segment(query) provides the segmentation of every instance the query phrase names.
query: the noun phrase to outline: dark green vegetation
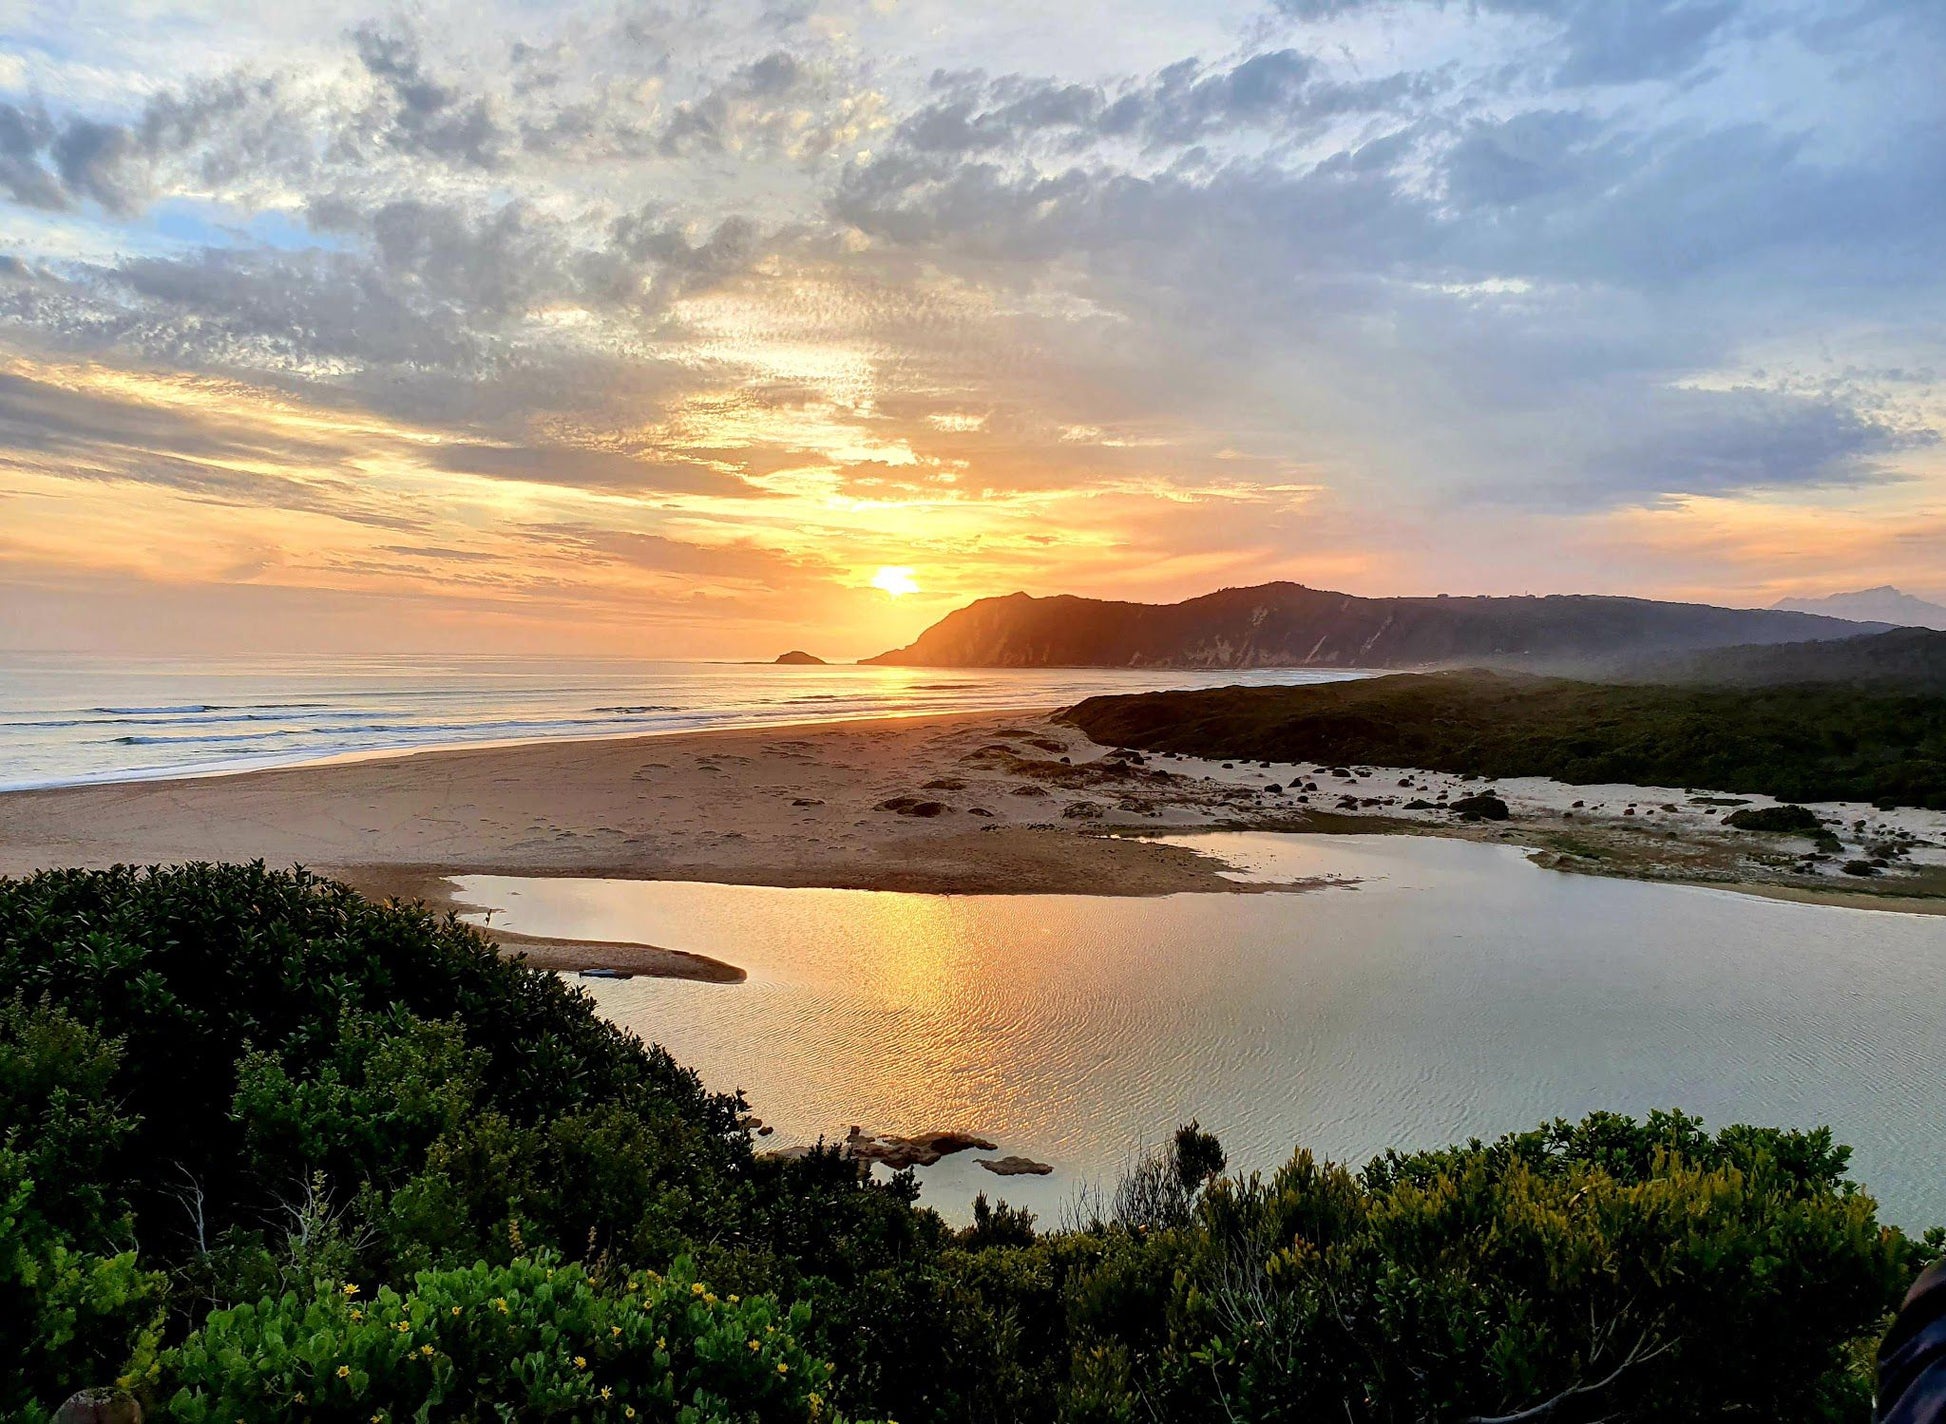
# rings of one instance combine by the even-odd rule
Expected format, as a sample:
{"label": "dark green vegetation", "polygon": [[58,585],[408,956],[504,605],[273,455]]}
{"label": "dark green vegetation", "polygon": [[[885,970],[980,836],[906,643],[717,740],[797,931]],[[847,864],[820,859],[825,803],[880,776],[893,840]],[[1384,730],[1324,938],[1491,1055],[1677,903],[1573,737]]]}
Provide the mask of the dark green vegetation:
{"label": "dark green vegetation", "polygon": [[1771,646],[1739,646],[1633,663],[1622,669],[1628,680],[1723,686],[1775,686],[1818,683],[1946,696],[1946,632],[1917,628],[1903,628],[1871,636]]}
{"label": "dark green vegetation", "polygon": [[1496,777],[1544,776],[1570,783],[1626,783],[1757,793],[1798,801],[1855,800],[1946,809],[1946,696],[1864,691],[1834,686],[1793,686],[1741,689],[1596,684],[1468,672],[1388,677],[1307,687],[1231,688],[1088,698],[1065,716],[1099,743],[1212,757],[1401,766]]}
{"label": "dark green vegetation", "polygon": [[1356,1172],[1298,1154],[1270,1179],[1226,1180],[1220,1145],[1192,1127],[1130,1177],[1090,1227],[1043,1235],[1026,1214],[984,1203],[960,1233],[914,1203],[909,1177],[874,1186],[834,1152],[790,1163],[754,1156],[734,1100],[709,1094],[665,1055],[607,1024],[554,976],[505,962],[471,931],[418,910],[381,907],[317,879],[247,867],[48,874],[0,884],[0,1418],[39,1419],[72,1389],[123,1380],[164,1419],[353,1421],[421,1419],[1045,1421],[1468,1420],[1561,1402],[1556,1418],[1864,1420],[1867,1348],[1921,1260],[1918,1244],[1879,1223],[1828,1134],[1731,1127],[1713,1136],[1683,1116],[1598,1117],[1441,1152],[1385,1157]]}
{"label": "dark green vegetation", "polygon": [[1759,832],[1816,835],[1822,831],[1823,826],[1816,814],[1807,807],[1787,804],[1778,806],[1738,809],[1724,816],[1724,825]]}
{"label": "dark green vegetation", "polygon": [[888,665],[986,666],[1266,667],[1293,666],[1421,668],[1465,664],[1561,672],[1706,648],[1849,638],[1876,626],[1793,612],[1737,609],[1605,596],[1365,598],[1283,582],[1218,592],[1170,605],[1155,605],[1063,596],[1036,599],[1023,593],[977,601],[944,617],[909,646],[864,661]]}

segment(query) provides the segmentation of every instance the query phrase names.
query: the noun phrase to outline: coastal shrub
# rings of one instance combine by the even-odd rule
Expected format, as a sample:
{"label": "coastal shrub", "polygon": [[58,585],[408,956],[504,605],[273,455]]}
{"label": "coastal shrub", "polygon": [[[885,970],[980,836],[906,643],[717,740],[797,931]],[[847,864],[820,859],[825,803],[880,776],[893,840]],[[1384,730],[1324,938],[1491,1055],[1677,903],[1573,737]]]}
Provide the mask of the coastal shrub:
{"label": "coastal shrub", "polygon": [[1216,758],[1401,766],[1495,778],[1546,777],[1574,784],[1617,783],[1765,794],[1787,801],[1859,800],[1889,806],[1946,808],[1946,695],[1833,685],[1738,688],[1608,684],[1466,671],[1388,676],[1304,687],[1241,687],[1089,697],[1062,715],[1094,740],[1111,745]]}
{"label": "coastal shrub", "polygon": [[1723,818],[1723,823],[1731,827],[1759,832],[1808,834],[1815,835],[1823,831],[1823,824],[1814,812],[1803,806],[1787,804],[1769,807],[1748,807],[1731,812]]}
{"label": "coastal shrub", "polygon": [[1734,1127],[1710,1137],[1693,1118],[1659,1113],[1642,1122],[1600,1113],[1585,1120],[1443,1151],[1380,1157],[1359,1174],[1300,1153],[1272,1178],[1218,1183],[1204,1199],[1196,1262],[1178,1299],[1179,1349],[1163,1376],[1176,1417],[1377,1421],[1516,1416],[1533,1410],[1659,1420],[1752,1416],[1778,1420],[1865,1419],[1871,1381],[1856,1366],[1860,1342],[1871,1340],[1919,1262],[1914,1243],[1876,1223],[1874,1204],[1843,1176],[1848,1153],[1824,1133]]}
{"label": "coastal shrub", "polygon": [[76,1247],[52,1222],[43,1205],[58,1217],[65,1202],[42,1191],[26,1172],[26,1158],[10,1146],[0,1148],[0,1420],[44,1420],[49,1402],[58,1403],[77,1382],[139,1385],[148,1382],[159,1333],[164,1281],[159,1273],[142,1269],[133,1248],[105,1254]]}
{"label": "coastal shrub", "polygon": [[162,1417],[194,1424],[303,1416],[321,1423],[437,1417],[673,1421],[692,1424],[774,1424],[835,1418],[825,1406],[831,1368],[802,1350],[792,1333],[809,1315],[805,1307],[785,1312],[768,1298],[720,1298],[679,1258],[667,1277],[645,1272],[605,1286],[580,1267],[542,1255],[501,1266],[422,1272],[405,1292],[382,1287],[368,1299],[356,1283],[320,1282],[312,1291],[219,1311],[161,1362],[164,1379],[173,1386]]}
{"label": "coastal shrub", "polygon": [[0,1417],[32,1416],[69,1381],[140,1380],[156,1343],[165,1285],[162,1275],[139,1266],[123,1194],[107,1167],[135,1124],[117,1108],[109,1092],[121,1061],[120,1045],[53,1008],[16,1001],[0,1005]]}
{"label": "coastal shrub", "polygon": [[1348,1419],[1353,1424],[1514,1414],[1560,1401],[1552,1418],[1864,1420],[1866,1380],[1857,1368],[1923,1252],[1877,1218],[1830,1135],[1600,1116],[1437,1152],[1386,1156],[1357,1171],[1298,1154],[1269,1178],[1226,1179],[1223,1147],[1193,1122],[1076,1226],[1050,1233],[1006,1203],[988,1204],[958,1233],[921,1205],[910,1172],[877,1183],[835,1147],[787,1159],[754,1154],[735,1098],[710,1094],[665,1054],[614,1028],[560,978],[505,961],[471,930],[418,909],[378,905],[300,872],[200,865],[173,870],[52,873],[0,884],[0,1414],[41,1420],[73,1390],[125,1383],[165,1418],[204,1419],[528,1418],[812,1419],[839,1412],[917,1424]]}

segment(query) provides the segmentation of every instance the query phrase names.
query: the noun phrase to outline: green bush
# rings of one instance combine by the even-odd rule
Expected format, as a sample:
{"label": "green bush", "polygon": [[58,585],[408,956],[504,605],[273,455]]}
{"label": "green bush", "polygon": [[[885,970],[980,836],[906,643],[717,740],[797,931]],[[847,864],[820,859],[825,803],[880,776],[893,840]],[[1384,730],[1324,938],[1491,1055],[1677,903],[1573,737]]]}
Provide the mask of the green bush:
{"label": "green bush", "polygon": [[322,1283],[312,1291],[219,1311],[162,1361],[163,1376],[175,1386],[162,1417],[192,1424],[307,1418],[322,1424],[438,1418],[680,1421],[684,1424],[772,1424],[835,1418],[826,1407],[831,1368],[802,1349],[792,1333],[809,1319],[807,1307],[782,1312],[771,1299],[720,1298],[697,1280],[688,1259],[678,1259],[669,1275],[635,1274],[605,1289],[580,1266],[542,1256],[501,1266],[422,1272],[404,1294],[382,1286],[369,1301],[355,1284]]}
{"label": "green bush", "polygon": [[73,1247],[38,1208],[45,1198],[25,1171],[25,1158],[10,1148],[0,1148],[0,1420],[44,1420],[50,1402],[57,1403],[76,1387],[113,1381],[130,1388],[149,1384],[159,1331],[164,1281],[159,1273],[142,1270],[132,1249],[104,1255]]}
{"label": "green bush", "polygon": [[1397,766],[1500,778],[1544,776],[1565,782],[1690,787],[1763,794],[1794,801],[1864,800],[1890,806],[1946,807],[1946,695],[1840,685],[1739,688],[1605,684],[1463,671],[1396,675],[1301,687],[1237,687],[1090,697],[1063,715],[1099,743],[1225,759]]}
{"label": "green bush", "polygon": [[1723,818],[1723,824],[1736,828],[1760,832],[1817,835],[1823,830],[1823,824],[1814,812],[1800,805],[1787,804],[1768,807],[1748,807],[1731,812]]}
{"label": "green bush", "polygon": [[1913,1242],[1875,1222],[1875,1205],[1843,1177],[1847,1155],[1828,1135],[1733,1127],[1712,1137],[1683,1115],[1655,1114],[1646,1123],[1600,1115],[1458,1149],[1379,1159],[1358,1175],[1300,1154],[1267,1182],[1220,1183],[1207,1197],[1191,1282],[1179,1300],[1178,1415],[1187,1419],[1213,1392],[1243,1419],[1397,1420],[1512,1415],[1554,1402],[1635,1419],[1863,1420],[1870,1412],[1870,1378],[1856,1363],[1919,1263]]}
{"label": "green bush", "polygon": [[194,1421],[590,1418],[803,1421],[843,1412],[928,1424],[1463,1420],[1561,1403],[1555,1418],[1864,1420],[1864,1357],[1922,1254],[1853,1184],[1831,1135],[1735,1127],[1710,1135],[1690,1118],[1594,1118],[1438,1152],[1385,1156],[1356,1172],[1299,1154],[1270,1178],[1225,1179],[1222,1146],[1190,1123],[1083,1227],[1042,1234],[1027,1213],[991,1204],[958,1234],[920,1206],[910,1173],[877,1185],[832,1149],[785,1161],[753,1154],[734,1099],[709,1094],[664,1054],[607,1024],[560,978],[506,962],[469,929],[414,909],[379,906],[304,874],[209,866],[0,880],[0,1418],[41,1419],[72,1390],[124,1381],[164,1416]]}

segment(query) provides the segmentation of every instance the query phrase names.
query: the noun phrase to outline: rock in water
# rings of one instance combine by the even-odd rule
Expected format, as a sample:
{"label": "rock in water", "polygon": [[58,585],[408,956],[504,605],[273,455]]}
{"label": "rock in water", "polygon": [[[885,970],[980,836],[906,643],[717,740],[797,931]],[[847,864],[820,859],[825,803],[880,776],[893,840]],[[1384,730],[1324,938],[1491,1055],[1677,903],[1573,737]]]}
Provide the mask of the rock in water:
{"label": "rock in water", "polygon": [[931,1166],[944,1156],[970,1149],[996,1151],[997,1144],[967,1133],[949,1130],[923,1133],[910,1137],[902,1137],[890,1134],[868,1134],[854,1124],[846,1140],[847,1152],[857,1160],[882,1163],[896,1170],[912,1166]]}
{"label": "rock in water", "polygon": [[996,1159],[976,1159],[978,1165],[995,1174],[1003,1176],[1026,1175],[1046,1176],[1052,1173],[1052,1165],[1038,1162],[1023,1156],[1011,1155]]}
{"label": "rock in water", "polygon": [[774,661],[774,665],[826,666],[825,660],[802,650],[792,650],[779,655]]}

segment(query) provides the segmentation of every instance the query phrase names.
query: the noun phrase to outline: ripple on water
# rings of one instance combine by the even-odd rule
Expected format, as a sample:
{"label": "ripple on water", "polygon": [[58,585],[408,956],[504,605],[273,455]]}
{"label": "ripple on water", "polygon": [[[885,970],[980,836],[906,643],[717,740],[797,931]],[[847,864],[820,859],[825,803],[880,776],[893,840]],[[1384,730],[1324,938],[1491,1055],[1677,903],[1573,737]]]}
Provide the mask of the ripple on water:
{"label": "ripple on water", "polygon": [[928,1200],[957,1214],[976,1190],[991,1189],[1056,1219],[1079,1183],[1108,1178],[1191,1115],[1219,1134],[1238,1169],[1275,1167],[1298,1144],[1344,1159],[1521,1128],[1558,1115],[1679,1105],[1717,1123],[1829,1124],[1855,1148],[1854,1172],[1908,1225],[1946,1221],[1946,1095],[1936,1090],[1946,1061],[1946,919],[1783,903],[1738,894],[1541,872],[1510,848],[1417,837],[1237,836],[1185,838],[1275,880],[1345,875],[1358,887],[1282,895],[956,897],[679,883],[465,878],[465,899],[498,908],[494,923],[530,934],[657,943],[725,959],[750,971],[746,984],[721,986],[641,979],[590,986],[603,1011],[694,1065],[713,1088],[743,1088],[780,1143],[841,1135],[851,1123],[898,1133],[967,1126],[1058,1169],[1051,1178],[994,1180],[966,1159],[923,1170]]}

